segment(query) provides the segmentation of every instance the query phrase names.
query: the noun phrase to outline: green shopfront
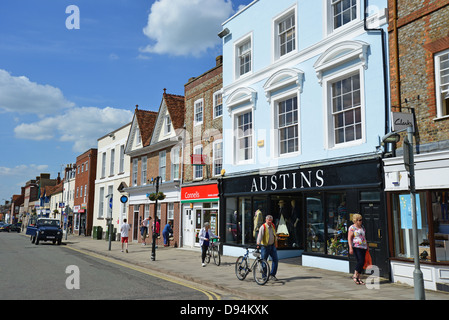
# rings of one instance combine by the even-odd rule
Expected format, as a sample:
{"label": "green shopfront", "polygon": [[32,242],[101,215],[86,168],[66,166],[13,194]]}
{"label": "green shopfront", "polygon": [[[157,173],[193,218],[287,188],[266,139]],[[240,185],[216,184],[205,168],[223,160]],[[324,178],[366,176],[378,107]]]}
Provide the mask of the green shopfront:
{"label": "green shopfront", "polygon": [[298,167],[294,169],[269,173],[244,175],[225,177],[221,182],[221,223],[221,233],[224,237],[223,253],[228,255],[239,256],[246,246],[255,246],[259,227],[264,223],[266,214],[272,215],[277,228],[278,240],[278,254],[280,259],[302,255],[302,265],[347,272],[354,269],[355,259],[348,255],[347,231],[352,222],[352,215],[359,212],[363,215],[368,241],[373,258],[373,264],[377,265],[382,275],[388,274],[388,257],[386,223],[380,159],[374,158],[369,160]]}

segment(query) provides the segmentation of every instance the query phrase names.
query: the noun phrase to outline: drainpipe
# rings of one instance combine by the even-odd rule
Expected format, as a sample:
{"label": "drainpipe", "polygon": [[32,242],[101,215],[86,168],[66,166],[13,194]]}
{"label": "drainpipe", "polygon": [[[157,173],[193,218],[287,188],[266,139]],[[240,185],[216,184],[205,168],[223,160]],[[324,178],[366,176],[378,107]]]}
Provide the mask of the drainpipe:
{"label": "drainpipe", "polygon": [[389,104],[388,92],[389,92],[388,80],[387,61],[386,57],[385,40],[385,32],[382,28],[370,29],[367,26],[367,15],[366,11],[368,6],[368,0],[364,0],[364,29],[367,33],[375,31],[380,32],[381,36],[382,50],[383,72],[384,84],[384,93],[385,115],[386,119],[385,124],[385,134],[390,133],[390,127],[389,123],[390,119]]}

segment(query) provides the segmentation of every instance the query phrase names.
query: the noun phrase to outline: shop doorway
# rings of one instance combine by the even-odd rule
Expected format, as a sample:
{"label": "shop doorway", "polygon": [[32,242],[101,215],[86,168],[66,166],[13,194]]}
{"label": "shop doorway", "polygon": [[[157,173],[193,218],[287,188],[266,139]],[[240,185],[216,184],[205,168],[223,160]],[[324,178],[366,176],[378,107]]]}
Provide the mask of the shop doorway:
{"label": "shop doorway", "polygon": [[362,200],[360,204],[360,211],[363,218],[363,225],[366,231],[366,236],[373,264],[379,268],[379,275],[384,277],[388,276],[389,270],[388,250],[387,245],[385,218],[381,216],[383,212],[380,201],[364,201]]}
{"label": "shop doorway", "polygon": [[134,205],[133,224],[133,241],[138,241],[139,225],[139,206]]}
{"label": "shop doorway", "polygon": [[188,247],[193,247],[194,245],[194,218],[192,214],[192,209],[190,208],[186,208],[184,209],[183,220],[183,246]]}

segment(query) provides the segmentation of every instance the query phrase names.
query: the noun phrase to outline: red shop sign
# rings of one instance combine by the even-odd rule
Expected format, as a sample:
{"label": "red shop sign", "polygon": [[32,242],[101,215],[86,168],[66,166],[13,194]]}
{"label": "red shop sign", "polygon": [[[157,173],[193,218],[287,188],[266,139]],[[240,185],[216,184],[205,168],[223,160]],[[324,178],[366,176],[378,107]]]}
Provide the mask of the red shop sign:
{"label": "red shop sign", "polygon": [[208,185],[200,185],[188,187],[183,187],[181,190],[181,202],[192,202],[207,201],[218,200],[219,196],[218,195],[218,189],[217,184],[210,184]]}

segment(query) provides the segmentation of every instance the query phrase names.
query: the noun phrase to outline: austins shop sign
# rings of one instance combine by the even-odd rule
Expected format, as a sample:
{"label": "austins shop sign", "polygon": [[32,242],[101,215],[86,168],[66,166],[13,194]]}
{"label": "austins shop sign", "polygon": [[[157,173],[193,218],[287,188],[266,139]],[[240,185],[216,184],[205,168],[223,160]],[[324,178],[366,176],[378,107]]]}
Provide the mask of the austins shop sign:
{"label": "austins shop sign", "polygon": [[373,186],[380,184],[381,178],[379,160],[372,160],[327,166],[277,172],[270,174],[260,174],[225,178],[223,181],[223,192],[225,195],[240,194],[245,194],[282,192],[308,190],[325,189],[335,187],[344,187],[368,185]]}

